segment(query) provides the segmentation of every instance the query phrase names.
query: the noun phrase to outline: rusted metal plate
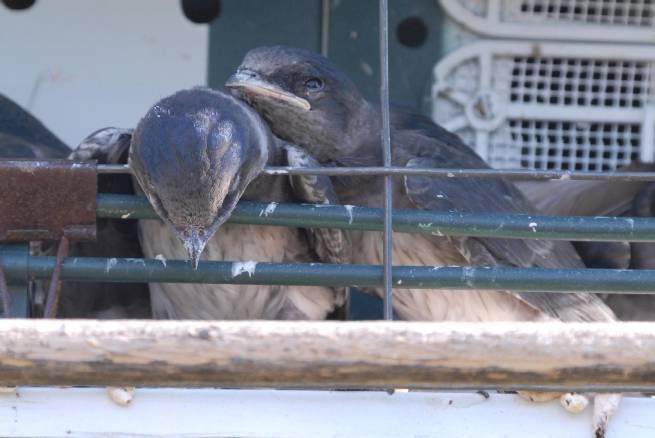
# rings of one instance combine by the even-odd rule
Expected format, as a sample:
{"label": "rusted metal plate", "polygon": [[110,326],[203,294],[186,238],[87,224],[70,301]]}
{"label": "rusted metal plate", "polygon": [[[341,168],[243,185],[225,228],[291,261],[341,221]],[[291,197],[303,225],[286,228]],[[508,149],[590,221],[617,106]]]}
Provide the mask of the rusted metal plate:
{"label": "rusted metal plate", "polygon": [[96,212],[97,176],[96,165],[92,162],[75,162],[64,160],[33,161],[23,160],[0,160],[0,240],[11,241],[56,240],[64,236],[73,240],[96,239]]}

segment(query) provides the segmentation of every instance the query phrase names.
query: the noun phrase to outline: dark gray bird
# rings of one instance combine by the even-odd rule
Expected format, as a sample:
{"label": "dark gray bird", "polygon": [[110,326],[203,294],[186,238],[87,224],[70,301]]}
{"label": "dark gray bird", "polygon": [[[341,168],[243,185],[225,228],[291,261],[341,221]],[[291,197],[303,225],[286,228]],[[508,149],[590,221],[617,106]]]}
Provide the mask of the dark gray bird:
{"label": "dark gray bird", "polygon": [[[85,282],[63,282],[58,317],[69,318],[142,318],[150,315],[147,285]],[[37,119],[10,99],[0,94],[0,159],[66,159],[72,150],[60,140],[44,125]],[[97,240],[92,242],[71,242],[69,255],[74,256],[141,257],[142,252],[138,243],[136,224],[125,221],[113,221],[97,219]],[[111,177],[101,174],[98,183],[99,191],[107,193],[122,193],[131,192],[131,181],[124,176]],[[44,292],[44,282],[35,282],[32,313],[39,314]],[[47,242],[42,245],[30,245],[34,254],[51,254],[57,247]]]}
{"label": "dark gray bird", "polygon": [[[251,49],[226,85],[263,115],[275,134],[306,149],[324,166],[378,166],[382,164],[379,108],[363,98],[354,85],[339,69],[322,56],[305,50],[278,46]],[[547,294],[500,291],[492,292],[439,290],[430,292],[408,289],[395,289],[393,306],[401,318],[411,320],[509,321],[555,319],[566,321],[611,321],[615,318],[612,312],[597,296],[589,294]],[[558,241],[449,237],[399,234],[394,237],[393,260],[395,265],[474,266],[507,266],[557,268],[585,267],[570,243]],[[447,178],[409,176],[394,180],[394,208],[412,208],[466,212],[533,213],[537,211],[511,182],[503,179]],[[457,137],[425,118],[403,110],[394,110],[392,117],[393,164],[397,166],[435,168],[487,168],[487,164]],[[384,197],[380,177],[334,178],[337,195],[341,201],[362,206],[380,206]],[[382,263],[382,239],[378,233],[351,232],[354,263],[377,264]],[[602,434],[608,416],[615,404],[597,400],[595,430]]]}
{"label": "dark gray bird", "polygon": [[[130,164],[140,186],[163,221],[149,220],[140,221],[141,240],[145,256],[160,259],[189,258],[196,266],[200,257],[216,260],[233,261],[232,276],[251,275],[257,270],[257,262],[279,262],[346,261],[348,247],[343,233],[333,230],[304,230],[280,227],[225,224],[240,198],[269,202],[262,215],[273,213],[278,202],[336,202],[329,178],[289,178],[259,175],[266,164],[307,166],[318,165],[303,150],[275,139],[257,113],[242,102],[226,94],[204,88],[196,88],[176,93],[159,101],[148,112],[135,129],[130,148]],[[156,318],[191,319],[323,319],[344,300],[341,292],[327,287],[300,287],[243,285],[167,284],[150,284],[153,312]],[[104,147],[104,155],[111,148]]]}
{"label": "dark gray bird", "polygon": [[40,121],[6,96],[0,94],[0,134],[3,138],[2,143],[2,158],[65,158],[70,152],[70,148],[58,138]]}

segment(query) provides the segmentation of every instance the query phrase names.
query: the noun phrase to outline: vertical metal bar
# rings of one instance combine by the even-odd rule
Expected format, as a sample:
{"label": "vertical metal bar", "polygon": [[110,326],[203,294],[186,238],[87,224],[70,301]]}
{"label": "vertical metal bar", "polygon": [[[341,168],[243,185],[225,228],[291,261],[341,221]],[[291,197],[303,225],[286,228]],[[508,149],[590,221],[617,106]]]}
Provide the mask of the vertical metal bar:
{"label": "vertical metal bar", "polygon": [[[9,312],[4,311],[4,317],[21,318],[25,318],[29,316],[28,305],[31,282],[28,279],[28,270],[30,250],[28,244],[22,243],[9,244],[0,242],[0,262],[3,266],[3,272],[6,276],[8,271],[7,266],[8,260],[14,258],[23,263],[24,269],[14,272],[11,280],[5,277],[5,283],[8,287],[10,310]],[[7,294],[7,291],[2,292]]]}
{"label": "vertical metal bar", "polygon": [[329,47],[329,39],[331,7],[331,0],[322,0],[321,28],[321,53],[324,57],[328,57]]}
{"label": "vertical metal bar", "polygon": [[2,258],[0,258],[0,300],[2,303],[2,310],[4,318],[11,318],[11,296],[2,264]]}
{"label": "vertical metal bar", "polygon": [[[391,159],[390,123],[389,106],[389,77],[388,60],[389,56],[388,49],[388,0],[379,0],[379,33],[380,55],[380,72],[381,84],[380,88],[381,100],[383,161],[384,167],[391,167]],[[392,285],[392,250],[393,246],[392,235],[392,177],[388,175],[384,177],[384,251],[383,255],[384,271],[384,320],[393,320]]]}
{"label": "vertical metal bar", "polygon": [[69,242],[67,237],[63,236],[61,239],[57,250],[55,267],[52,274],[46,298],[46,303],[44,313],[44,318],[55,318],[57,313],[57,308],[60,300],[61,288],[61,284],[60,280],[61,270],[64,259],[68,254],[69,250]]}

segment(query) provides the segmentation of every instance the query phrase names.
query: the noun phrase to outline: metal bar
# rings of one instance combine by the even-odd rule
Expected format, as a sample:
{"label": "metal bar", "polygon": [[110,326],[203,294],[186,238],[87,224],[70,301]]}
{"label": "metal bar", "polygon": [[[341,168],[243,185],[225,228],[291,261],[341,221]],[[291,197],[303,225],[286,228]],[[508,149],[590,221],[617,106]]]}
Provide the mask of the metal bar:
{"label": "metal bar", "polygon": [[571,390],[591,387],[655,389],[655,363],[652,358],[655,341],[654,323],[498,323],[370,322],[366,323],[274,321],[162,321],[4,320],[0,322],[0,385],[162,385],[171,386],[372,388],[391,387],[414,388],[512,388],[536,385],[546,388],[552,385]]}
{"label": "metal bar", "polygon": [[61,291],[61,284],[60,280],[62,264],[69,251],[69,241],[64,235],[60,240],[55,260],[55,264],[49,284],[48,291],[46,297],[46,303],[44,313],[44,318],[55,318],[57,314],[57,310],[60,299]]}
{"label": "metal bar", "polygon": [[[343,287],[378,288],[383,287],[383,267],[379,265],[346,265],[311,263],[270,263],[201,261],[196,271],[189,262],[178,260],[113,258],[79,258],[69,257],[63,261],[61,280],[146,283],[148,282],[183,283],[292,285]],[[576,292],[631,293],[650,294],[655,293],[655,270],[567,269],[524,268],[502,267],[454,267],[394,266],[393,271],[393,286],[397,288],[465,290],[509,290],[541,292]],[[31,279],[48,279],[52,273],[56,264],[55,257],[31,256],[28,265],[24,257],[3,254],[5,273],[9,281],[22,276],[27,271]]]}
{"label": "metal bar", "polygon": [[9,288],[3,267],[3,262],[0,257],[0,300],[2,304],[3,318],[11,318],[11,296]]}
{"label": "metal bar", "polygon": [[[381,135],[382,141],[383,162],[384,168],[389,168],[392,164],[390,129],[389,75],[388,20],[388,0],[379,0],[379,7],[380,83],[382,129]],[[392,213],[393,209],[392,188],[393,181],[391,175],[385,175],[384,180],[384,227],[383,250],[384,278],[384,320],[393,320],[392,289],[392,266],[393,244]]]}
{"label": "metal bar", "polygon": [[[29,297],[31,287],[27,271],[27,266],[29,262],[30,246],[28,243],[13,243],[11,244],[0,244],[0,264],[4,265],[4,258],[10,255],[22,260],[22,265],[26,268],[21,272],[17,272],[11,280],[5,276],[5,280],[8,284],[8,293],[10,297],[10,309],[9,314],[4,317],[19,318],[26,318],[30,316],[32,310]],[[3,274],[5,272],[3,267]]]}
{"label": "metal bar", "polygon": [[321,27],[321,53],[324,57],[328,57],[329,53],[330,22],[331,20],[331,0],[322,0]]}
{"label": "metal bar", "polygon": [[[607,172],[585,171],[550,170],[512,169],[468,169],[454,168],[450,169],[410,168],[398,166],[391,166],[387,168],[379,166],[371,166],[369,167],[335,167],[313,168],[279,167],[268,167],[262,172],[269,175],[314,175],[337,176],[369,176],[373,175],[382,176],[401,176],[405,175],[459,178],[464,177],[495,178],[503,178],[515,180],[596,180],[619,181],[655,181],[655,172],[634,172],[612,171]],[[127,174],[132,172],[127,165],[98,165],[98,174]]]}
{"label": "metal bar", "polygon": [[[397,209],[393,212],[393,228],[395,232],[446,235],[530,239],[537,238],[542,239],[588,241],[634,241],[655,242],[655,218],[605,217],[568,217],[478,213],[460,213]],[[274,209],[267,203],[240,201],[228,223],[319,228],[335,228],[377,231],[383,231],[383,209],[336,205],[276,204]],[[98,216],[103,218],[158,219],[145,197],[127,195],[101,194],[97,198]]]}

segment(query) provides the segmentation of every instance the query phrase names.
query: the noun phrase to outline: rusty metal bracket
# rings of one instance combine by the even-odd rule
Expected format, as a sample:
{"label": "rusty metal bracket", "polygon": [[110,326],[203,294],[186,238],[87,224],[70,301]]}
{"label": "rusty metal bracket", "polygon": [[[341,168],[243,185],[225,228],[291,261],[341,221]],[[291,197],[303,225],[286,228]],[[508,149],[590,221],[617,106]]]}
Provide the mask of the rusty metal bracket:
{"label": "rusty metal bracket", "polygon": [[96,215],[97,171],[95,162],[74,162],[66,160],[36,161],[18,160],[0,160],[0,227],[0,241],[18,241],[59,240],[63,237],[73,240],[81,240],[96,239]]}

